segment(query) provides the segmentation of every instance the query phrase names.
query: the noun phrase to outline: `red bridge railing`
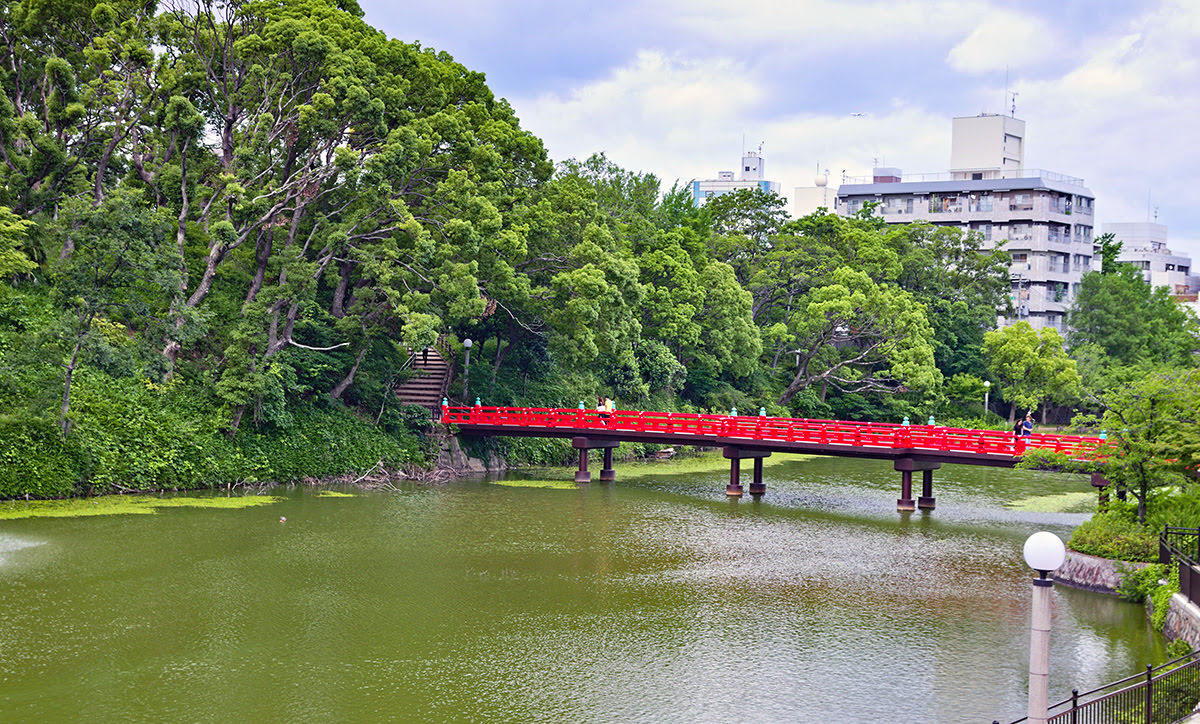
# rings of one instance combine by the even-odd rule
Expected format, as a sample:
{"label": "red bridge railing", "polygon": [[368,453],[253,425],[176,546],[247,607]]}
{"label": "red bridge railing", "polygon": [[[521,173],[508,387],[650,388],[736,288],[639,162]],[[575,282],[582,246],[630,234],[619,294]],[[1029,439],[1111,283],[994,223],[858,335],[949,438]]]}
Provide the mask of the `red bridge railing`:
{"label": "red bridge railing", "polygon": [[441,422],[454,424],[549,428],[620,432],[690,434],[698,436],[866,447],[920,449],[984,454],[1021,455],[1029,448],[1045,449],[1078,458],[1092,458],[1104,441],[1097,437],[1050,434],[1035,434],[1017,439],[1011,432],[933,426],[756,416],[745,416],[618,410],[605,419],[596,411],[564,408],[498,407],[457,407],[443,406]]}

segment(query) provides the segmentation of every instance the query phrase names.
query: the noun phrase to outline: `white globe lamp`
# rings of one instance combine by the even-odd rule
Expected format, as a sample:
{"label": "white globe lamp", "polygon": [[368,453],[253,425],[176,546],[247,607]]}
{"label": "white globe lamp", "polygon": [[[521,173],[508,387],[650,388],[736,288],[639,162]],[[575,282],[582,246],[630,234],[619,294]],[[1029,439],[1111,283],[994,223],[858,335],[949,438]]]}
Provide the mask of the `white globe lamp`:
{"label": "white globe lamp", "polygon": [[1063,542],[1053,533],[1042,531],[1031,535],[1024,544],[1023,553],[1026,563],[1040,574],[1034,581],[1031,620],[1030,674],[1028,712],[1028,721],[1032,724],[1045,724],[1048,719],[1049,642],[1051,619],[1051,597],[1053,582],[1047,575],[1060,568],[1065,561],[1066,551]]}

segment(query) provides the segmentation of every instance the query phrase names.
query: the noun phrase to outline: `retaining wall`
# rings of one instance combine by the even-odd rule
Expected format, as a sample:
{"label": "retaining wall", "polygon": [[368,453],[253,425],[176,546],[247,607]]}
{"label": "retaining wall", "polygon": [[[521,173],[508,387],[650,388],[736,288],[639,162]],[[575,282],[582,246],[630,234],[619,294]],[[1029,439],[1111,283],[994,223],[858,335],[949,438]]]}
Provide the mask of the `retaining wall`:
{"label": "retaining wall", "polygon": [[1069,586],[1095,592],[1115,593],[1121,581],[1121,568],[1141,568],[1150,564],[1116,561],[1068,550],[1065,563],[1053,575],[1055,580]]}
{"label": "retaining wall", "polygon": [[1200,607],[1189,601],[1182,593],[1175,593],[1170,600],[1169,608],[1165,620],[1163,632],[1168,639],[1182,639],[1186,641],[1195,649],[1200,649]]}

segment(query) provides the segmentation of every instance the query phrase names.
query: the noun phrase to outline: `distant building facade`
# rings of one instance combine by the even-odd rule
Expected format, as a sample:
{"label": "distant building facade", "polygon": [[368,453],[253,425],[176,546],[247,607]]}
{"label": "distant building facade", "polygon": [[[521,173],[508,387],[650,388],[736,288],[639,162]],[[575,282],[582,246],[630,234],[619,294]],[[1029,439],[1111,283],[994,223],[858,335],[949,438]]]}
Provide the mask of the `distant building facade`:
{"label": "distant building facade", "polygon": [[697,206],[701,206],[711,198],[737,190],[758,188],[766,192],[780,193],[780,183],[765,179],[765,160],[760,150],[745,152],[742,158],[741,170],[736,173],[732,171],[719,171],[717,179],[691,181],[693,200]]}
{"label": "distant building facade", "polygon": [[1081,179],[1038,169],[1024,169],[1025,125],[1022,120],[1006,116],[988,114],[954,119],[950,172],[903,177],[899,168],[876,168],[871,178],[849,179],[838,188],[836,212],[847,217],[856,214],[868,201],[879,204],[877,211],[887,223],[903,224],[919,220],[981,233],[987,246],[1001,246],[1013,256],[1010,268],[1012,316],[996,318],[999,327],[1026,320],[1035,328],[1050,327],[1066,330],[1065,318],[1084,273],[1091,270],[1094,253],[1094,196]]}
{"label": "distant building facade", "polygon": [[1142,270],[1144,278],[1152,285],[1166,287],[1172,295],[1183,296],[1200,293],[1200,275],[1193,274],[1191,257],[1172,252],[1167,246],[1168,229],[1166,225],[1149,222],[1119,222],[1103,224],[1103,233],[1112,233],[1117,241],[1123,242],[1118,261],[1129,263]]}
{"label": "distant building facade", "polygon": [[830,214],[834,211],[837,200],[837,188],[829,189],[829,170],[817,173],[814,179],[814,185],[810,187],[795,187],[792,196],[792,218],[800,218],[814,213],[819,209],[824,207]]}

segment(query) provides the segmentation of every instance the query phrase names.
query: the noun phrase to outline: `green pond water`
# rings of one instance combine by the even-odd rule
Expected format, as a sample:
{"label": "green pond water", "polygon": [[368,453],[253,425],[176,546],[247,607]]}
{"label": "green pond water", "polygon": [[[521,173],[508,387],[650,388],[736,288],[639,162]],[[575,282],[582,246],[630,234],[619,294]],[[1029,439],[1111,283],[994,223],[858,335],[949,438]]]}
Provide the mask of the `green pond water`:
{"label": "green pond water", "polygon": [[[1051,530],[1064,538],[1086,515],[1067,511],[1092,490],[1081,477],[951,465],[935,472],[936,512],[901,515],[895,511],[900,476],[885,462],[825,458],[768,460],[764,499],[726,500],[727,461],[709,458],[622,466],[616,483],[575,487],[569,470],[513,473],[504,478],[382,491],[276,489],[256,500],[138,500],[124,515],[121,500],[58,504],[54,516],[16,517],[43,508],[22,502],[0,504],[0,721],[73,722],[179,721],[778,722],[989,722],[1023,715],[1026,702],[1031,576],[1021,559],[1021,544],[1032,531]],[[1163,641],[1147,624],[1141,606],[1060,586],[1054,588],[1050,697],[1055,701],[1163,661]]]}

